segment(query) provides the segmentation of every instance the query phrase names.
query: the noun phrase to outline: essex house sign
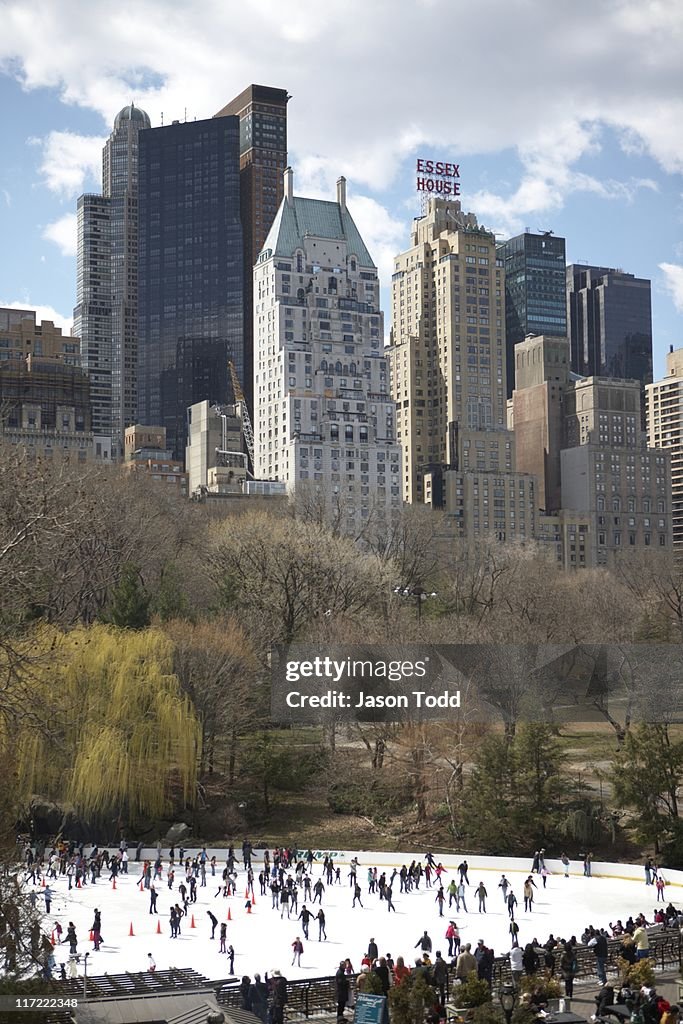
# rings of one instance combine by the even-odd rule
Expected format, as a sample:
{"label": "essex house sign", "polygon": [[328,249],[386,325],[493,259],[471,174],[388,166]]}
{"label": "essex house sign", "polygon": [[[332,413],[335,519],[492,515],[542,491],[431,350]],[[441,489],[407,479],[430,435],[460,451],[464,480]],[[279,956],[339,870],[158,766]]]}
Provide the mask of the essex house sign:
{"label": "essex house sign", "polygon": [[424,192],[446,196],[460,196],[460,180],[459,164],[422,158],[417,158],[416,169],[416,188],[418,192]]}

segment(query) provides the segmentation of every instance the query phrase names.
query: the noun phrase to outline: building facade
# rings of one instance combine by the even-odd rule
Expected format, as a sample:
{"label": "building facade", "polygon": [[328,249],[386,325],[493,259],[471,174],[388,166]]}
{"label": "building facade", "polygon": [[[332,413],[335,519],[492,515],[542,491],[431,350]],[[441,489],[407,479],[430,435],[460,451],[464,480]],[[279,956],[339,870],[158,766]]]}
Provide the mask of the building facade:
{"label": "building facade", "polygon": [[238,116],[240,125],[240,207],[243,237],[244,364],[243,385],[249,408],[253,406],[253,270],[283,197],[284,172],[287,165],[287,103],[290,98],[286,90],[252,84],[215,115],[215,117]]}
{"label": "building facade", "polygon": [[86,374],[78,367],[67,364],[58,358],[46,358],[29,354],[26,358],[15,358],[0,362],[0,438],[3,442],[24,447],[32,454],[48,459],[63,458],[77,465],[91,461],[93,457],[93,439],[90,404],[90,383]]}
{"label": "building facade", "polygon": [[101,195],[87,194],[78,198],[77,302],[74,312],[74,328],[82,339],[83,365],[92,381],[93,427],[102,457],[122,458],[125,428],[136,420],[137,392],[137,326],[138,168],[139,132],[150,127],[150,119],[144,111],[132,104],[117,113],[112,132],[103,149]]}
{"label": "building facade", "polygon": [[242,420],[238,413],[239,407],[234,405],[220,406],[212,405],[206,400],[195,404],[187,410],[188,427],[185,463],[189,478],[189,490],[191,495],[200,495],[207,492],[228,489],[235,493],[241,492],[248,475],[248,460],[244,438]]}
{"label": "building facade", "polygon": [[586,564],[590,566],[611,565],[622,553],[636,550],[665,552],[671,549],[670,480],[670,461],[668,455],[648,447],[640,425],[640,382],[591,377],[572,381],[566,391],[564,406],[564,446],[560,455],[561,469],[561,509],[589,514],[591,525],[587,541]]}
{"label": "building facade", "polygon": [[103,195],[110,202],[111,288],[111,317],[112,351],[111,363],[112,431],[114,456],[119,459],[123,454],[123,441],[125,428],[136,421],[137,407],[138,233],[138,187],[139,131],[151,128],[150,119],[144,111],[132,104],[120,111],[115,120],[114,128],[103,150]]}
{"label": "building facade", "polygon": [[112,297],[111,284],[110,201],[100,195],[86,194],[79,197],[77,209],[77,303],[74,309],[74,329],[81,339],[81,359],[83,368],[88,374],[91,384],[92,420],[96,449],[103,460],[110,461],[112,454],[113,421],[112,416]]}
{"label": "building facade", "polygon": [[666,359],[666,374],[663,379],[646,387],[648,443],[650,447],[668,451],[671,462],[671,502],[672,534],[674,553],[679,559],[683,556],[683,348],[675,349],[671,346]]}
{"label": "building facade", "polygon": [[641,382],[641,427],[645,429],[645,386],[652,382],[652,344],[651,281],[615,269],[575,264],[567,267],[567,315],[571,348],[571,366],[575,372],[584,376],[612,377],[618,379],[635,379]]}
{"label": "building facade", "polygon": [[29,356],[77,367],[81,366],[80,341],[78,337],[63,335],[61,328],[55,326],[52,321],[37,322],[36,312],[32,310],[19,310],[11,308],[0,308],[0,361],[25,359]]}
{"label": "building facade", "polygon": [[223,117],[159,127],[141,134],[139,153],[139,187],[138,422],[165,426],[169,448],[178,460],[184,457],[186,441],[186,409],[204,398],[223,405],[229,398],[228,360],[232,360],[240,377],[244,371],[242,288],[242,236],[239,199],[239,118]]}
{"label": "building facade", "polygon": [[505,430],[504,283],[502,264],[497,262],[494,235],[478,225],[475,215],[463,213],[459,202],[430,198],[427,215],[413,220],[412,247],[395,258],[392,285],[392,347],[391,356],[392,394],[397,404],[397,430],[403,453],[403,499],[409,503],[424,501],[424,472],[435,465],[458,469],[464,431]]}
{"label": "building facade", "polygon": [[160,426],[133,424],[126,428],[124,438],[124,471],[145,476],[157,483],[165,485],[167,491],[171,486],[180,497],[188,497],[188,475],[182,462],[174,459],[167,447],[165,429]]}
{"label": "building facade", "polygon": [[561,509],[560,452],[565,442],[564,402],[566,390],[573,376],[569,366],[569,344],[566,338],[548,337],[541,335],[528,338],[515,346],[515,388],[508,406],[508,425],[514,432],[517,470],[532,474],[537,480],[536,498],[539,512],[550,513]]}
{"label": "building facade", "polygon": [[338,180],[336,203],[294,197],[292,171],[286,170],[284,198],[254,271],[254,327],[255,349],[254,396],[255,477],[286,482],[290,493],[316,495],[343,516],[343,530],[356,533],[374,521],[380,529],[401,506],[400,453],[395,431],[395,405],[390,396],[388,366],[383,347],[383,317],[379,305],[379,282],[375,265],[347,208],[345,179]]}
{"label": "building facade", "polygon": [[503,260],[505,273],[505,300],[507,397],[511,396],[515,381],[514,370],[515,346],[526,338],[528,334],[567,337],[566,268],[565,238],[557,237],[550,231],[537,233],[527,231],[506,241],[498,246],[498,256]]}

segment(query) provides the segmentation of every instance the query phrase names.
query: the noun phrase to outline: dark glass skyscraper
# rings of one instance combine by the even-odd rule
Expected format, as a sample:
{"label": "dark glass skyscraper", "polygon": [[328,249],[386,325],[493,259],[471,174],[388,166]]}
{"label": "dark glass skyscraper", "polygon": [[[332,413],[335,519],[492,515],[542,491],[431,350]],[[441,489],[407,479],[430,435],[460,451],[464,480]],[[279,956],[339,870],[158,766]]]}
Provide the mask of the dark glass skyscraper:
{"label": "dark glass skyscraper", "polygon": [[287,165],[287,103],[290,98],[286,90],[258,85],[251,85],[214,115],[218,117],[237,115],[240,120],[240,204],[243,233],[244,273],[244,333],[245,363],[242,383],[249,407],[253,409],[253,270],[283,197],[284,172]]}
{"label": "dark glass skyscraper", "polygon": [[177,458],[184,458],[187,407],[204,399],[221,404],[230,399],[228,359],[232,359],[240,376],[244,369],[243,332],[243,274],[239,176],[239,119],[233,116],[171,125],[140,133],[139,192],[139,348],[138,417],[141,424],[165,426],[168,446]]}
{"label": "dark glass skyscraper", "polygon": [[651,282],[622,271],[608,268],[574,264],[567,267],[566,278],[566,295],[572,370],[585,376],[597,376],[639,380],[641,384],[642,427],[645,428],[645,385],[652,382],[652,345]]}
{"label": "dark glass skyscraper", "polygon": [[565,239],[546,232],[535,234],[528,231],[510,239],[498,246],[498,256],[504,260],[505,281],[507,397],[511,396],[514,386],[514,346],[525,339],[528,334],[566,337],[567,329],[566,298],[566,268]]}

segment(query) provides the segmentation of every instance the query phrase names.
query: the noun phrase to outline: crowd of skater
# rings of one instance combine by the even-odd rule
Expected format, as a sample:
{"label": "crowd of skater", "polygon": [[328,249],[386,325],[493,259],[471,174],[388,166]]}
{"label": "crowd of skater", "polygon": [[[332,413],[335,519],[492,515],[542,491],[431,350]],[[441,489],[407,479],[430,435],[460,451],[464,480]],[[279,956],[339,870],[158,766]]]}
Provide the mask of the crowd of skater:
{"label": "crowd of skater", "polygon": [[[415,892],[431,891],[436,913],[445,924],[435,943],[426,929],[415,944],[420,953],[409,966],[401,956],[380,955],[372,938],[356,972],[350,958],[341,961],[335,975],[339,1007],[365,988],[367,974],[377,974],[384,993],[415,971],[424,972],[444,999],[448,977],[457,984],[473,974],[492,986],[495,952],[483,941],[462,944],[457,920],[461,915],[486,914],[492,899],[501,900],[508,917],[510,942],[506,956],[514,983],[541,970],[563,981],[566,995],[571,996],[578,969],[577,950],[581,945],[593,950],[597,980],[605,987],[609,939],[619,939],[619,954],[630,963],[649,954],[649,928],[683,928],[683,913],[664,899],[666,880],[650,858],[644,863],[645,882],[658,894],[650,919],[644,914],[610,923],[609,929],[588,926],[580,936],[521,939],[518,917],[524,906],[523,928],[529,928],[537,892],[545,888],[550,874],[543,849],[534,853],[530,871],[516,891],[504,873],[491,894],[483,881],[472,878],[466,859],[450,872],[431,852],[391,870],[361,865],[355,856],[344,868],[329,855],[319,858],[313,852],[281,847],[264,851],[255,865],[253,844],[245,838],[238,853],[232,844],[221,863],[203,847],[192,854],[181,846],[164,851],[159,841],[155,855],[145,857],[142,843],[132,852],[123,838],[114,851],[59,841],[48,849],[25,847],[25,881],[40,888],[29,892],[33,903],[44,900],[46,914],[50,917],[54,882],[66,880],[68,889],[96,886],[104,880],[116,888],[117,878],[127,874],[131,859],[139,866],[139,888],[149,897],[149,915],[158,915],[157,900],[162,889],[166,894],[169,936],[174,939],[181,936],[185,927],[196,928],[194,909],[201,888],[215,901],[244,894],[244,910],[249,914],[259,895],[282,920],[296,921],[299,933],[290,942],[291,965],[301,967],[308,941],[326,942],[328,923],[323,905],[328,890],[339,887],[348,891],[351,908],[383,905],[389,915]],[[263,977],[243,975],[239,987],[242,1004],[264,1020],[273,1018],[273,993],[284,1008],[286,985],[279,971]],[[56,920],[51,933],[54,946],[68,945],[69,957],[60,967],[61,978],[76,977],[83,943],[72,920],[65,928]],[[228,937],[228,925],[209,908],[200,922],[226,959],[226,974],[234,976],[235,949]],[[95,910],[87,941],[96,954],[104,944],[101,910]],[[582,855],[584,876],[592,876],[592,854]],[[569,877],[570,859],[563,853],[560,859],[564,876]],[[152,953],[140,969],[157,970]],[[45,970],[49,978],[55,968],[54,955]]]}

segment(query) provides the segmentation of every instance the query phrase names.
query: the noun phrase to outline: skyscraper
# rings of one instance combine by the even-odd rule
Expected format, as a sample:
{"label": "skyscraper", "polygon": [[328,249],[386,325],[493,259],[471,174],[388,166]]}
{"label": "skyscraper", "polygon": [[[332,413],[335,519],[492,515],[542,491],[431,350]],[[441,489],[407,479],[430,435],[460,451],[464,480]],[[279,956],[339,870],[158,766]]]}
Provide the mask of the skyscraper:
{"label": "skyscraper", "polygon": [[683,348],[674,350],[672,345],[666,359],[666,374],[664,378],[646,387],[647,403],[647,420],[648,442],[650,447],[668,450],[671,458],[671,510],[674,553],[679,560],[683,554]]}
{"label": "skyscraper", "polygon": [[409,502],[424,502],[423,474],[427,467],[435,465],[455,468],[462,464],[464,431],[506,430],[505,384],[504,277],[501,262],[496,259],[495,236],[477,223],[475,215],[463,213],[459,200],[430,199],[427,215],[413,220],[412,246],[395,258],[392,286],[392,388],[398,408],[398,432],[403,448],[403,498]]}
{"label": "skyscraper", "polygon": [[379,281],[374,263],[347,208],[345,179],[339,178],[336,203],[293,196],[292,170],[286,172],[285,196],[254,270],[255,404],[255,477],[286,481],[288,490],[314,500],[323,513],[334,517],[340,528],[357,536],[366,527],[382,527],[400,508],[400,452],[395,433],[395,405],[389,393],[387,360],[383,350],[383,318],[379,306]]}
{"label": "skyscraper", "polygon": [[112,390],[111,373],[112,351],[112,296],[111,287],[110,200],[96,194],[86,194],[79,197],[77,209],[77,304],[74,309],[74,331],[81,339],[81,365],[89,375],[92,410],[92,426],[97,457],[109,461],[112,456]]}
{"label": "skyscraper", "polygon": [[645,425],[645,386],[652,382],[652,329],[650,281],[619,270],[585,265],[569,265],[567,269],[566,286],[572,370],[585,376],[596,376],[639,380],[641,384],[641,425]]}
{"label": "skyscraper", "polygon": [[151,127],[150,119],[144,111],[132,104],[120,111],[115,120],[113,131],[103,150],[103,194],[110,202],[111,285],[112,294],[111,313],[112,348],[111,361],[112,422],[113,454],[118,458],[123,457],[125,428],[137,420],[137,354],[138,278],[138,177],[139,131]]}
{"label": "skyscraper", "polygon": [[528,231],[498,245],[498,256],[504,261],[505,277],[506,362],[507,376],[507,398],[511,396],[514,386],[514,347],[530,334],[565,337],[567,332],[565,239],[554,236],[553,232],[532,233]]}
{"label": "skyscraper", "polygon": [[227,359],[233,360],[239,376],[244,376],[242,235],[239,202],[239,118],[225,117],[170,125],[148,131],[140,135],[139,174],[139,286],[138,399],[139,423],[165,426],[168,446],[178,460],[184,458],[187,408],[203,399],[224,404],[229,398]]}
{"label": "skyscraper", "polygon": [[77,305],[74,310],[74,328],[81,338],[83,366],[91,378],[94,435],[102,457],[122,458],[125,427],[136,420],[137,331],[137,175],[139,130],[151,127],[148,114],[131,104],[117,114],[112,132],[103,149],[102,195],[85,194],[78,201]]}
{"label": "skyscraper", "polygon": [[244,310],[244,346],[245,356],[243,386],[249,407],[252,408],[253,390],[253,268],[261,251],[283,197],[283,177],[287,162],[287,104],[289,97],[286,90],[256,85],[251,85],[214,116],[219,117],[237,115],[240,121],[240,208],[243,234]]}

